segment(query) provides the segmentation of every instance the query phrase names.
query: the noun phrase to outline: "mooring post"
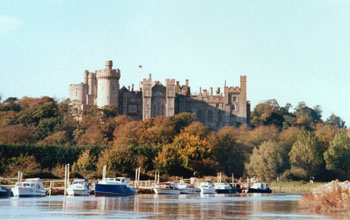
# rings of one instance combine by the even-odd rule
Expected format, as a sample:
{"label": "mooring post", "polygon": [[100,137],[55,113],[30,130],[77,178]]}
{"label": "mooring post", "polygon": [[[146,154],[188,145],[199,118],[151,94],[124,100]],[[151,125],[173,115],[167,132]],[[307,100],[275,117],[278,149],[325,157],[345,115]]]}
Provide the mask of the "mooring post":
{"label": "mooring post", "polygon": [[102,179],[105,179],[106,177],[106,171],[107,165],[104,165],[103,168],[103,172]]}
{"label": "mooring post", "polygon": [[65,165],[65,172],[64,185],[64,196],[66,196],[66,192],[67,182],[67,165]]}

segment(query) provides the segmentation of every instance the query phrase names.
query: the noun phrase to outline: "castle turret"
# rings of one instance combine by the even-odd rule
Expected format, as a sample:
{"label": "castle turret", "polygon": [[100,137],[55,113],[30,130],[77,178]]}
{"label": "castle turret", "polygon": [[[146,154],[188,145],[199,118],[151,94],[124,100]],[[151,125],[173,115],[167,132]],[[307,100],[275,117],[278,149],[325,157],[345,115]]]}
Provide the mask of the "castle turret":
{"label": "castle turret", "polygon": [[90,71],[86,70],[84,72],[84,84],[88,84],[88,80],[89,72]]}
{"label": "castle turret", "polygon": [[77,101],[81,104],[83,105],[87,104],[87,100],[86,100],[88,89],[88,85],[83,83],[79,83],[81,84],[70,84],[69,89],[69,97],[71,100],[72,101]]}
{"label": "castle turret", "polygon": [[169,117],[174,115],[175,113],[175,89],[176,91],[175,84],[175,79],[166,79],[166,116]]}
{"label": "castle turret", "polygon": [[114,105],[118,107],[119,107],[119,88],[120,70],[118,69],[112,69],[113,65],[113,64],[112,60],[108,60],[107,62],[106,60],[106,68],[101,70],[97,70],[96,72],[97,84],[97,103],[98,107],[102,107],[106,105]]}
{"label": "castle turret", "polygon": [[142,118],[143,120],[151,118],[151,111],[152,87],[152,78],[150,73],[149,75],[149,79],[143,79],[143,81],[141,83],[140,88],[142,89],[143,109]]}
{"label": "castle turret", "polygon": [[245,76],[240,76],[240,93],[238,101],[239,106],[237,115],[241,123],[246,124],[248,123],[247,118],[247,77]]}

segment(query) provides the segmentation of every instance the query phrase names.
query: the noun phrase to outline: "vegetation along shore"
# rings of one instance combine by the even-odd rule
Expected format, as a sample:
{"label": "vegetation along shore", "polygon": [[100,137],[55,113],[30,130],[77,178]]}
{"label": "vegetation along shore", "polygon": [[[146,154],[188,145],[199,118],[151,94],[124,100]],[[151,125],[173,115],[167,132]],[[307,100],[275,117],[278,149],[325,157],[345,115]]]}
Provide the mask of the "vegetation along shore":
{"label": "vegetation along shore", "polygon": [[[280,180],[309,181],[311,177],[317,181],[329,181],[337,178],[341,180],[350,177],[350,142],[349,133],[340,117],[331,114],[324,122],[321,118],[322,111],[319,106],[311,108],[302,102],[294,108],[289,104],[281,107],[276,100],[267,100],[257,105],[251,115],[250,126],[224,127],[219,130],[211,130],[199,123],[193,113],[181,113],[168,118],[160,116],[142,121],[135,121],[120,114],[116,106],[106,106],[102,108],[92,107],[81,112],[76,112],[71,109],[69,100],[58,101],[49,97],[35,98],[25,97],[18,99],[13,97],[2,101],[0,105],[0,175],[8,177],[15,176],[20,169],[25,177],[60,178],[64,177],[64,164],[72,164],[72,176],[91,178],[101,177],[103,165],[108,164],[107,176],[134,176],[136,167],[141,167],[141,178],[151,178],[157,169],[164,178],[171,176],[180,176],[184,177],[195,176],[214,175],[218,172],[223,172],[229,177],[233,174],[235,178],[246,176],[255,176],[266,181]],[[297,191],[309,191],[307,184],[297,185],[289,185],[296,182],[280,182],[270,185],[278,191],[283,191],[287,188],[296,187]]]}

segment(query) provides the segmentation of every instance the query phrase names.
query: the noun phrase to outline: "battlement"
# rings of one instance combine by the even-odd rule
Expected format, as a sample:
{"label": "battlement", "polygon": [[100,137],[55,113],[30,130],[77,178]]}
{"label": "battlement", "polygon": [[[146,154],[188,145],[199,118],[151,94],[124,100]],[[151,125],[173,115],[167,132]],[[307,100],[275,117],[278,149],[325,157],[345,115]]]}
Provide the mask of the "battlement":
{"label": "battlement", "polygon": [[166,79],[166,85],[175,85],[175,79]]}
{"label": "battlement", "polygon": [[149,74],[149,78],[148,79],[144,78],[141,83],[144,84],[152,84],[152,76],[150,72]]}
{"label": "battlement", "polygon": [[121,114],[131,117],[137,120],[143,120],[161,115],[166,116],[170,116],[182,112],[193,112],[196,116],[197,120],[210,127],[216,129],[226,126],[249,123],[250,115],[250,103],[247,99],[247,76],[243,75],[240,76],[240,86],[226,86],[226,80],[223,88],[219,87],[210,87],[206,89],[199,88],[199,93],[191,94],[191,88],[189,84],[189,79],[185,79],[184,85],[179,83],[181,82],[170,78],[166,79],[163,83],[152,79],[151,73],[140,82],[138,91],[134,90],[134,85],[120,88],[119,84],[120,74],[120,69],[113,69],[113,61],[108,59],[105,63],[105,68],[90,72],[86,69],[83,74],[84,80],[81,84],[69,84],[70,99],[74,102],[79,103],[84,107],[95,105],[99,107],[107,105],[114,105],[118,107]]}

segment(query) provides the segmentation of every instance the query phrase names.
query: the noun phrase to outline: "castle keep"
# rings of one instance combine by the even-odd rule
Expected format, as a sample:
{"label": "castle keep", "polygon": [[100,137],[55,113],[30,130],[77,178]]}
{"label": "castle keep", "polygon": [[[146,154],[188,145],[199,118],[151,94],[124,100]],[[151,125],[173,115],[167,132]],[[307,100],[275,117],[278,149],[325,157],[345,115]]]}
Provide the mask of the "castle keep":
{"label": "castle keep", "polygon": [[200,89],[199,94],[192,94],[188,79],[184,86],[174,79],[166,79],[165,86],[158,81],[153,81],[150,73],[149,79],[144,79],[140,82],[139,91],[134,90],[134,85],[130,88],[124,87],[120,88],[119,81],[121,75],[119,69],[113,69],[113,65],[112,61],[106,61],[106,65],[104,69],[98,70],[91,72],[85,70],[84,75],[84,82],[77,84],[71,84],[69,87],[69,96],[72,102],[75,103],[85,109],[93,105],[100,107],[107,105],[114,105],[118,107],[120,113],[136,120],[143,120],[161,115],[166,116],[172,116],[181,112],[190,112],[195,113],[197,119],[205,125],[213,129],[218,129],[224,126],[236,126],[240,124],[249,124],[250,116],[250,103],[247,99],[247,80],[246,76],[240,76],[240,87],[232,87],[224,86],[223,91],[219,88],[206,90],[207,89]]}

